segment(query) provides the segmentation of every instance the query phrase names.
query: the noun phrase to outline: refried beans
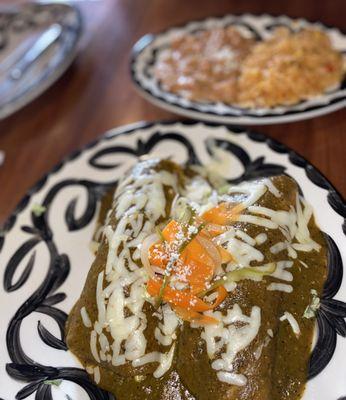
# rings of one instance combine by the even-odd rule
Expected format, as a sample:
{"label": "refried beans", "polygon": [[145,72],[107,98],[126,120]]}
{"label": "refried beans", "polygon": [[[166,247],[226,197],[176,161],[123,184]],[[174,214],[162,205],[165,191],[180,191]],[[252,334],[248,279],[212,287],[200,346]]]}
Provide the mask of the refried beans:
{"label": "refried beans", "polygon": [[234,26],[203,31],[175,38],[167,49],[161,51],[154,69],[154,73],[164,90],[177,94],[190,100],[205,102],[212,101],[252,108],[265,108],[283,105],[291,105],[321,94],[330,89],[337,87],[343,79],[344,69],[342,54],[334,50],[327,34],[317,29],[304,29],[293,33],[285,28],[277,28],[270,39],[258,41],[243,35]]}

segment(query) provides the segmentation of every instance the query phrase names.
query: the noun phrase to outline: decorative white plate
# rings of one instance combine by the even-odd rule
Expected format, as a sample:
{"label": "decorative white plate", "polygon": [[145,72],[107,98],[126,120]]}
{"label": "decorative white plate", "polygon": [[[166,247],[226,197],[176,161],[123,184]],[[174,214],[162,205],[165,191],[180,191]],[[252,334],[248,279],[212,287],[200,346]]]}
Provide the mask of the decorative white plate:
{"label": "decorative white plate", "polygon": [[320,23],[311,23],[302,19],[291,19],[285,16],[274,17],[267,15],[255,15],[246,14],[242,15],[228,15],[217,18],[208,18],[203,20],[190,22],[185,25],[173,28],[161,33],[144,35],[134,46],[130,65],[132,79],[140,93],[148,100],[158,106],[173,112],[193,118],[221,123],[247,125],[271,124],[296,121],[315,117],[335,111],[346,106],[346,77],[338,89],[291,106],[283,106],[272,108],[243,108],[222,103],[191,101],[179,95],[165,91],[155,77],[153,71],[159,53],[166,48],[176,34],[187,34],[202,30],[209,30],[216,27],[235,26],[244,31],[256,39],[264,39],[271,35],[273,29],[279,26],[284,26],[293,31],[301,30],[301,28],[315,26],[325,31],[329,36],[335,48],[346,55],[346,36],[336,28],[328,28]]}
{"label": "decorative white plate", "polygon": [[[329,247],[329,273],[318,313],[318,331],[310,365],[310,380],[303,400],[338,400],[346,395],[345,362],[346,348],[346,303],[346,280],[342,281],[343,263],[346,259],[345,232],[346,204],[326,178],[303,158],[281,144],[260,134],[223,126],[193,122],[164,122],[160,123],[141,123],[113,130],[83,149],[72,154],[38,182],[26,195],[9,218],[0,237],[0,265],[3,285],[0,289],[0,347],[0,398],[7,400],[20,399],[53,400],[112,399],[109,395],[94,386],[73,356],[67,350],[64,341],[64,325],[67,314],[79,296],[93,259],[89,244],[94,229],[100,197],[109,187],[113,186],[129,167],[142,155],[147,153],[158,156],[169,157],[178,162],[207,163],[210,159],[210,143],[220,146],[229,153],[228,162],[225,166],[225,177],[232,181],[283,173],[291,175],[296,179],[307,199],[314,207],[318,223],[326,235]],[[31,211],[35,204],[45,206],[47,211],[39,217]]]}
{"label": "decorative white plate", "polygon": [[[82,22],[80,12],[76,7],[66,4],[36,2],[19,5],[12,5],[8,8],[0,11],[0,119],[7,117],[36,98],[55,82],[71,64],[77,53],[77,45],[82,29]],[[15,68],[23,65],[23,59],[29,66],[18,80],[18,73]],[[37,51],[36,57],[32,55],[34,47],[38,50],[40,44],[43,40],[46,44],[42,47],[42,51]],[[17,72],[17,79],[12,78]]]}

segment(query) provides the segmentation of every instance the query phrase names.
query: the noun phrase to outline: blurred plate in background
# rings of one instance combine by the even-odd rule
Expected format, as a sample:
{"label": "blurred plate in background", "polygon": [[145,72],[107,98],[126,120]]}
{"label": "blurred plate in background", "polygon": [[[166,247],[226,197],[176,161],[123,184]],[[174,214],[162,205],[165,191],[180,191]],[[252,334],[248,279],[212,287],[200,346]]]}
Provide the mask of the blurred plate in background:
{"label": "blurred plate in background", "polygon": [[0,119],[5,118],[27,104],[38,96],[57,80],[72,62],[76,55],[76,46],[81,33],[81,17],[78,9],[67,4],[41,3],[31,3],[20,6],[13,7],[0,11]]}
{"label": "blurred plate in background", "polygon": [[206,102],[189,100],[177,94],[166,91],[154,75],[154,67],[161,52],[165,50],[177,35],[186,35],[196,32],[231,26],[235,26],[249,36],[258,39],[265,39],[271,36],[274,29],[278,27],[285,27],[294,32],[304,28],[311,28],[315,27],[325,32],[329,37],[334,48],[346,56],[346,36],[339,30],[335,28],[328,28],[320,23],[311,23],[303,19],[294,19],[284,16],[275,17],[266,14],[260,15],[242,14],[244,15],[227,15],[219,18],[211,17],[203,20],[190,22],[182,26],[174,27],[155,35],[150,34],[142,37],[134,46],[131,64],[131,73],[132,79],[140,93],[148,100],[158,106],[170,111],[193,118],[220,123],[244,125],[253,125],[291,122],[315,117],[335,111],[346,106],[346,83],[345,78],[339,87],[312,98],[290,106],[279,106],[271,108],[243,108],[219,102]]}

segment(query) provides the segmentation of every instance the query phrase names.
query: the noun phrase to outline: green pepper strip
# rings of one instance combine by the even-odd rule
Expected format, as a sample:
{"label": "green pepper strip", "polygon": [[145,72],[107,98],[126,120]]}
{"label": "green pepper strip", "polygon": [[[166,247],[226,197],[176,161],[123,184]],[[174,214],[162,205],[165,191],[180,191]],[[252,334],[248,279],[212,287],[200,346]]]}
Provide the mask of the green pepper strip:
{"label": "green pepper strip", "polygon": [[164,236],[161,230],[157,227],[156,228],[156,233],[157,233],[159,237],[161,242],[165,242],[166,241]]}
{"label": "green pepper strip", "polygon": [[157,299],[156,302],[156,308],[159,308],[160,304],[161,305],[163,298],[164,291],[167,286],[169,282],[169,277],[171,276],[165,275],[163,279],[163,282],[160,288],[159,294]]}
{"label": "green pepper strip", "polygon": [[192,224],[196,214],[195,210],[188,204],[187,203],[184,210],[178,219],[178,222],[183,225],[190,225]]}
{"label": "green pepper strip", "polygon": [[189,244],[201,231],[205,226],[205,223],[201,223],[197,228],[197,231],[194,233],[180,245],[179,250],[178,249],[179,254],[181,254]]}

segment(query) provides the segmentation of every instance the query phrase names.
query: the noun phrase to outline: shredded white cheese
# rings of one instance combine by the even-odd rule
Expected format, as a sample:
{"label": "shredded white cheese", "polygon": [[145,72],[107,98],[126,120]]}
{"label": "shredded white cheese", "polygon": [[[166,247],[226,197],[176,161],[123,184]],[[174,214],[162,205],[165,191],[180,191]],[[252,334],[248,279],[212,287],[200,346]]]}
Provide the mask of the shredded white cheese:
{"label": "shredded white cheese", "polygon": [[267,241],[268,237],[266,233],[262,233],[258,234],[255,238],[255,240],[257,245],[261,245]]}
{"label": "shredded white cheese", "polygon": [[254,224],[255,225],[264,227],[270,229],[276,229],[278,228],[278,224],[268,219],[256,216],[246,214],[242,214],[238,217],[238,221],[246,223]]}
{"label": "shredded white cheese", "polygon": [[289,282],[293,281],[293,277],[292,273],[286,270],[287,269],[291,268],[293,265],[293,263],[294,262],[286,260],[288,261],[280,261],[276,263],[276,270],[270,275],[273,277]]}
{"label": "shredded white cheese", "polygon": [[91,333],[90,338],[90,346],[91,352],[95,360],[99,363],[100,363],[100,360],[97,348],[97,334],[95,330],[94,329]]}
{"label": "shredded white cheese", "polygon": [[271,284],[267,286],[267,290],[272,291],[280,291],[288,293],[290,293],[293,291],[293,287],[291,285],[280,283],[271,283]]}
{"label": "shredded white cheese", "polygon": [[264,348],[268,346],[272,337],[268,333],[268,337],[267,335],[264,340],[257,348],[254,353],[254,356],[256,360],[259,360],[262,354]]}
{"label": "shredded white cheese", "polygon": [[95,383],[98,384],[99,384],[101,379],[100,370],[98,366],[96,366],[93,370]]}
{"label": "shredded white cheese", "polygon": [[254,261],[261,262],[264,260],[264,256],[262,252],[261,252],[252,245],[240,240],[235,237],[235,230],[229,229],[228,231],[220,235],[216,239],[217,243],[226,247],[226,249],[235,259],[238,266],[242,267],[246,267],[250,265],[250,263]]}
{"label": "shredded white cheese", "polygon": [[[90,346],[93,356],[98,363],[102,360],[110,360],[114,366],[122,365],[129,361],[133,361],[145,355],[147,341],[144,334],[147,324],[145,314],[142,310],[145,299],[145,282],[147,278],[145,271],[137,265],[138,255],[136,259],[132,258],[130,249],[138,247],[147,236],[155,232],[156,221],[161,217],[166,217],[166,200],[164,192],[164,185],[177,191],[177,176],[166,171],[156,172],[150,169],[156,165],[157,160],[148,160],[137,165],[132,174],[126,177],[119,185],[114,196],[113,205],[117,222],[115,229],[111,228],[109,217],[103,232],[108,245],[108,253],[105,271],[101,271],[98,276],[96,291],[96,297],[98,316],[90,336]],[[113,340],[110,344],[103,332],[106,327],[109,331]],[[173,333],[166,335],[167,330],[164,328],[163,336],[167,337],[167,342],[173,339]],[[125,307],[133,313],[129,316],[125,316]],[[125,293],[125,287],[129,288],[129,293]],[[144,214],[147,219],[144,223]],[[98,343],[100,347],[100,353],[98,349]]]}
{"label": "shredded white cheese", "polygon": [[289,323],[295,335],[298,337],[300,336],[301,332],[299,325],[297,321],[293,315],[289,312],[285,311],[287,312],[284,312],[283,316],[280,317],[280,321],[285,321],[286,319]]}
{"label": "shredded white cheese", "polygon": [[84,306],[80,309],[80,313],[81,315],[82,321],[85,327],[90,328],[92,327],[92,324],[87,311],[85,307]]}
{"label": "shredded white cheese", "polygon": [[263,182],[267,187],[268,189],[275,197],[280,198],[282,195],[282,193],[278,190],[274,184],[271,179],[267,178],[263,180]]}
{"label": "shredded white cheese", "polygon": [[[263,195],[267,190],[266,185],[261,181],[254,181],[252,182],[244,182],[238,185],[232,186],[228,191],[229,195],[232,194],[236,194],[240,193],[246,195],[246,198],[241,201],[245,208],[246,208],[257,202]],[[226,195],[221,198],[226,201],[228,200],[232,201],[233,199]]]}
{"label": "shredded white cheese", "polygon": [[[278,199],[282,194],[269,179],[229,186],[226,194],[219,194],[211,185],[211,173],[205,173],[210,182],[202,176],[196,176],[190,179],[184,189],[178,187],[178,181],[175,175],[166,171],[155,172],[152,168],[158,160],[149,160],[135,167],[132,174],[123,179],[116,190],[113,201],[114,213],[108,215],[102,235],[108,246],[106,269],[98,274],[96,289],[97,317],[90,335],[90,350],[96,362],[107,361],[118,367],[129,362],[134,368],[150,363],[159,363],[153,375],[159,379],[171,368],[176,345],[176,333],[181,321],[167,303],[156,312],[159,322],[153,333],[156,340],[161,346],[170,346],[169,351],[146,353],[148,343],[143,333],[147,327],[147,320],[143,308],[145,301],[149,301],[145,288],[150,268],[140,268],[143,250],[142,244],[152,236],[161,217],[168,219],[165,194],[165,187],[171,187],[177,194],[170,211],[171,216],[176,214],[181,205],[189,204],[199,215],[223,201],[239,201],[245,211],[237,217],[237,221],[258,226],[272,230],[279,229],[285,239],[271,246],[270,250],[274,255],[286,250],[289,258],[297,258],[297,252],[319,251],[320,246],[312,240],[308,227],[312,214],[311,207],[297,195],[295,206],[288,211],[270,209],[254,204],[268,191]],[[259,332],[261,321],[261,309],[254,305],[249,316],[244,314],[237,304],[225,314],[215,310],[204,313],[219,320],[220,324],[204,326],[201,337],[205,342],[208,354],[213,361],[212,366],[221,382],[239,386],[245,385],[248,378],[234,370],[234,362],[238,353],[250,345]],[[253,238],[244,230],[230,226],[227,231],[213,240],[232,254],[233,260],[226,266],[226,272],[264,262],[264,254],[255,247],[268,241],[268,235],[263,232]],[[289,260],[278,261],[273,277],[289,283],[294,279],[289,270],[294,263]],[[286,283],[273,282],[267,286],[267,290],[291,293],[294,287]],[[296,335],[300,333],[299,327],[292,314],[286,312],[281,318],[287,319]],[[255,351],[255,358],[260,357],[263,349],[274,335],[269,328],[267,338]],[[92,324],[84,306],[80,311],[84,325],[91,328]],[[235,290],[236,283],[229,282],[225,285],[227,291]],[[100,381],[100,370],[93,369],[94,379]],[[113,228],[110,222],[113,214],[118,223]],[[111,340],[102,332],[105,328],[110,334]],[[222,158],[224,152],[219,152],[217,157]],[[171,285],[184,284],[179,280]],[[189,235],[196,233],[190,228]]]}
{"label": "shredded white cheese", "polygon": [[157,341],[164,346],[168,346],[172,344],[172,341],[176,339],[176,335],[175,332],[179,325],[180,321],[176,314],[171,308],[168,304],[162,305],[163,322],[158,325],[155,329],[154,335]]}
{"label": "shredded white cheese", "polygon": [[156,362],[160,364],[159,365],[152,375],[156,378],[161,378],[171,367],[174,355],[175,348],[175,344],[174,342],[169,351],[166,353],[155,352],[149,353],[138,359],[135,359],[132,363],[133,366],[136,367],[142,366],[148,363]]}
{"label": "shredded white cheese", "polygon": [[171,367],[174,355],[175,346],[174,342],[168,353],[162,354],[161,352],[159,362],[160,364],[158,368],[154,371],[153,375],[155,378],[159,378],[163,376]]}
{"label": "shredded white cheese", "polygon": [[[213,325],[205,326],[201,336],[205,340],[209,357],[213,359],[217,353],[225,347],[225,351],[221,353],[220,358],[215,359],[212,364],[212,368],[218,371],[217,375],[219,379],[224,382],[231,382],[236,385],[241,385],[246,383],[246,378],[233,370],[233,363],[238,353],[249,345],[257,335],[261,324],[261,312],[259,307],[254,306],[249,317],[243,314],[239,306],[235,304],[232,309],[228,309],[226,316],[218,312],[208,311],[204,314],[212,316],[221,322],[217,325]],[[236,326],[237,321],[244,324],[240,326]]]}
{"label": "shredded white cheese", "polygon": [[[308,224],[312,216],[312,208],[306,201],[297,194],[296,199],[296,207],[291,207],[290,211],[275,211],[265,207],[257,206],[250,206],[247,210],[253,214],[262,215],[268,218],[267,220],[279,227],[281,232],[286,236],[287,242],[280,242],[271,247],[271,253],[276,254],[285,249],[287,249],[289,257],[297,258],[297,251],[309,252],[314,250],[319,251],[321,246],[312,239],[308,228]],[[261,219],[257,225],[264,224],[262,217],[255,217]],[[294,239],[298,242],[294,243]]]}
{"label": "shredded white cheese", "polygon": [[220,371],[216,373],[219,380],[220,381],[229,384],[239,386],[245,386],[247,383],[247,378],[242,374],[238,374],[230,372],[224,371]]}
{"label": "shredded white cheese", "polygon": [[252,246],[255,246],[256,244],[256,240],[251,237],[245,232],[239,229],[237,229],[235,235],[239,238],[241,239],[246,243]]}

